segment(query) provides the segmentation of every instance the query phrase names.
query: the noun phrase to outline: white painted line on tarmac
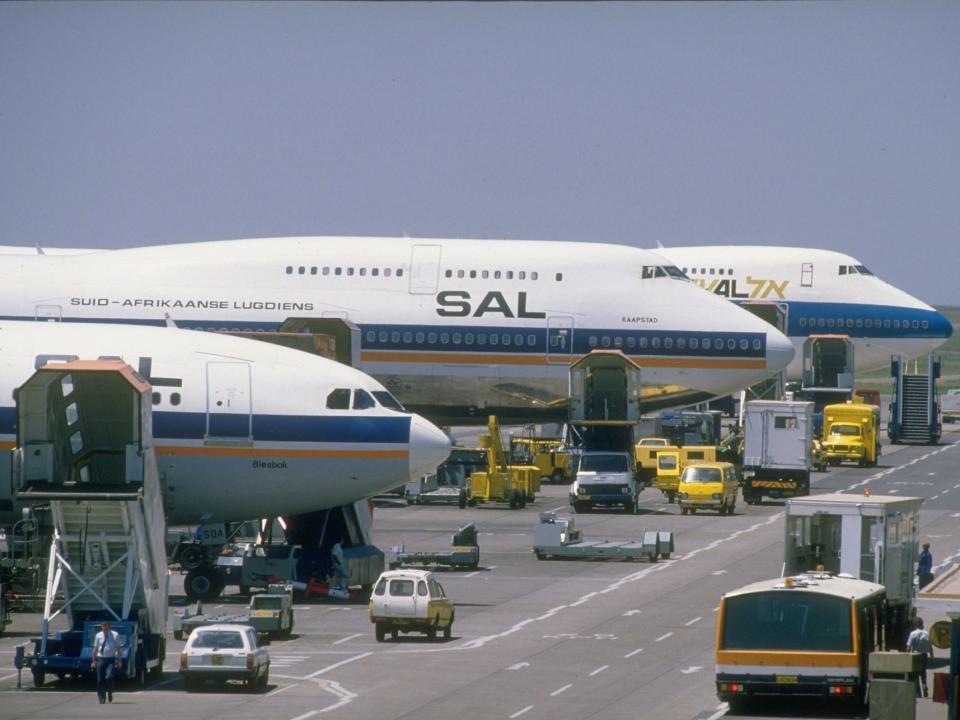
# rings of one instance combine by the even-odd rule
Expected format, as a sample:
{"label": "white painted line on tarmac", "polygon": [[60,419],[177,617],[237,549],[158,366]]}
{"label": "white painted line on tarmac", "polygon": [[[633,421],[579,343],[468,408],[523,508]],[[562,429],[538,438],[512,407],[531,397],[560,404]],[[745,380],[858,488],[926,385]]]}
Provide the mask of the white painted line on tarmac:
{"label": "white painted line on tarmac", "polygon": [[533,709],[534,705],[529,705],[509,716],[510,720],[521,716]]}
{"label": "white painted line on tarmac", "polygon": [[286,686],[280,687],[268,693],[265,697],[271,697],[285,691],[297,686],[297,682]]}
{"label": "white painted line on tarmac", "polygon": [[356,638],[361,637],[365,634],[363,633],[357,633],[350,635],[333,642],[332,645],[338,645],[349,641]]}
{"label": "white painted line on tarmac", "polygon": [[703,619],[699,616],[685,623],[685,626],[689,627]]}
{"label": "white painted line on tarmac", "polygon": [[624,659],[628,659],[638,654],[643,651],[643,648],[638,648],[624,655]]}
{"label": "white painted line on tarmac", "polygon": [[305,720],[308,718],[312,717],[321,711],[313,710],[298,716],[297,716],[291,720]]}
{"label": "white painted line on tarmac", "polygon": [[559,605],[549,609],[538,615],[526,618],[499,632],[470,640],[451,650],[467,650],[480,648],[491,642],[505,638],[520,632],[529,625],[550,619],[564,611],[582,604],[601,596],[618,591],[648,577],[651,574],[667,570],[702,553],[709,552],[723,544],[735,541],[739,538],[754,531],[781,521],[785,513],[779,512],[766,519],[711,542],[686,554],[676,556],[673,562],[652,564],[641,570],[625,575],[598,591],[592,592],[572,603]]}
{"label": "white painted line on tarmac", "polygon": [[3,681],[17,677],[19,673],[18,671],[18,673],[14,673],[6,676],[0,677],[0,681]]}
{"label": "white painted line on tarmac", "polygon": [[553,697],[559,695],[567,690],[572,687],[572,684],[567,684],[550,693],[550,696]]}
{"label": "white painted line on tarmac", "polygon": [[638,609],[632,609],[634,610],[629,610],[623,613],[622,616],[627,617],[628,617],[641,613],[642,611]]}
{"label": "white painted line on tarmac", "polygon": [[601,673],[610,667],[609,665],[603,665],[590,672],[589,675],[591,677],[595,676]]}
{"label": "white painted line on tarmac", "polygon": [[939,498],[940,496],[940,494],[935,494],[928,499],[933,500],[935,500]]}
{"label": "white painted line on tarmac", "polygon": [[[151,685],[147,688],[131,693],[133,695],[141,695],[145,692],[151,691],[164,686],[172,684],[181,680],[181,676],[177,675],[168,679]],[[5,678],[0,678],[0,680],[7,679]]]}
{"label": "white painted line on tarmac", "polygon": [[727,713],[728,707],[727,703],[723,703],[720,708],[719,707],[716,712],[704,720],[717,720],[722,717]]}
{"label": "white painted line on tarmac", "polygon": [[899,492],[899,489],[892,489],[887,492],[890,494],[895,494]]}
{"label": "white painted line on tarmac", "polygon": [[338,683],[334,681],[328,681],[320,679],[314,679],[322,689],[324,689],[340,698],[340,700],[332,705],[324,708],[317,712],[324,713],[333,711],[350,703],[354,699],[358,697],[357,694],[347,690]]}
{"label": "white painted line on tarmac", "polygon": [[313,679],[342,666],[367,657],[374,654],[372,651],[370,651],[344,660],[321,669],[305,677],[304,679]]}
{"label": "white painted line on tarmac", "polygon": [[570,506],[566,504],[548,510],[548,512],[556,512],[567,509]]}
{"label": "white painted line on tarmac", "polygon": [[666,639],[673,635],[673,632],[671,631],[659,637],[654,641],[657,642],[661,642],[661,641]]}

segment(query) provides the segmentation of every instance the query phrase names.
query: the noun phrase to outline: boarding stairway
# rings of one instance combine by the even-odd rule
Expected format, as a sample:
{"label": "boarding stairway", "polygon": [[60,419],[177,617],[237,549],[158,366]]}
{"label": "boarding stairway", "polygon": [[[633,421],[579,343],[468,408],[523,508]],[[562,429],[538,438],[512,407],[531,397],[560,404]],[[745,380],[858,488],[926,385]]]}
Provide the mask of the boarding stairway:
{"label": "boarding stairway", "polygon": [[[153,449],[150,386],[120,361],[73,362],[42,367],[17,392],[18,436],[13,458],[13,477],[19,500],[28,504],[49,504],[52,527],[41,636],[37,642],[38,665],[34,665],[34,674],[42,679],[45,669],[77,667],[86,626],[104,620],[133,622],[154,656],[164,635],[168,611],[168,579],[166,571],[165,522],[158,469]],[[61,613],[69,618],[69,631],[51,636],[50,622]]]}
{"label": "boarding stairway", "polygon": [[940,360],[929,356],[925,373],[907,373],[903,356],[897,356],[891,360],[891,373],[894,378],[894,385],[888,425],[888,435],[891,441],[898,444],[935,444],[939,439],[941,431],[939,412],[936,395],[936,381],[940,375]]}

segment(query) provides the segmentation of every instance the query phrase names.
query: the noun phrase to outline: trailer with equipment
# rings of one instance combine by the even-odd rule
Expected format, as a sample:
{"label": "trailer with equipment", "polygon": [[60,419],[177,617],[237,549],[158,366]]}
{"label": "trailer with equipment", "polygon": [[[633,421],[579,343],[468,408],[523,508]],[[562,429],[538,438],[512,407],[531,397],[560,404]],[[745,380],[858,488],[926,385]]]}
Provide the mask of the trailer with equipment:
{"label": "trailer with equipment", "polygon": [[424,551],[408,551],[403,544],[391,547],[387,552],[387,563],[390,570],[414,565],[423,565],[446,566],[453,568],[476,569],[479,564],[478,530],[475,524],[470,523],[457,531],[452,537],[450,550],[434,552]]}
{"label": "trailer with equipment", "polygon": [[621,560],[657,562],[658,558],[668,559],[674,550],[673,533],[666,531],[641,531],[639,540],[596,540],[588,541],[584,539],[580,531],[574,528],[574,517],[560,517],[552,512],[540,512],[539,523],[534,530],[534,551],[538,560],[550,559]]}
{"label": "trailer with equipment", "polygon": [[[86,676],[93,673],[94,639],[101,623],[108,620],[119,636],[120,665],[115,675],[144,683],[148,672],[159,677],[164,663],[168,591],[165,550],[165,524],[159,477],[153,446],[150,385],[125,364],[118,361],[72,362],[41,367],[17,392],[17,446],[14,451],[13,476],[18,498],[32,502],[44,500],[50,503],[53,530],[41,635],[33,641],[33,653],[18,650],[17,667],[31,669],[35,686],[42,686],[47,676]],[[66,631],[53,632],[50,624],[61,613],[69,620]]]}

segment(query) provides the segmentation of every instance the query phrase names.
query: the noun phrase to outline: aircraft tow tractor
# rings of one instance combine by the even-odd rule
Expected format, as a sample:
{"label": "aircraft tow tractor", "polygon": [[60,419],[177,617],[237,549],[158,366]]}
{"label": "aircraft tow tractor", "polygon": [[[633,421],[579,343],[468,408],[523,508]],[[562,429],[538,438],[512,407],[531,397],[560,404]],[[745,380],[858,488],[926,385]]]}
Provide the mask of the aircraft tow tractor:
{"label": "aircraft tow tractor", "polygon": [[668,559],[674,550],[673,532],[665,531],[641,531],[639,540],[623,541],[599,540],[588,541],[584,540],[579,530],[574,529],[574,517],[558,517],[554,512],[540,512],[539,523],[534,530],[534,551],[538,559],[559,558],[598,560],[645,560],[655,563],[659,558]]}

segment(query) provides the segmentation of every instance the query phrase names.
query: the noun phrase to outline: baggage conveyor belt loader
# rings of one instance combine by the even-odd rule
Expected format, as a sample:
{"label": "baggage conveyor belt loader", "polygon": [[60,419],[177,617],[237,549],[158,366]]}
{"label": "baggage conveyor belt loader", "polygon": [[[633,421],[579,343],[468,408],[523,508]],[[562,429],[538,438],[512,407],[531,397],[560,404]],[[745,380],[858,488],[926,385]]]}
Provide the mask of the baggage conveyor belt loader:
{"label": "baggage conveyor belt loader", "polygon": [[[43,686],[47,675],[83,677],[92,675],[93,643],[101,622],[110,621],[119,638],[120,666],[114,676],[144,683],[148,672],[158,678],[163,668],[168,602],[168,580],[165,550],[165,521],[157,465],[153,447],[151,386],[122,361],[75,361],[41,367],[17,392],[17,441],[13,461],[13,478],[19,500],[49,502],[53,526],[41,636],[33,640],[33,652],[28,654],[26,644],[17,647],[16,667],[30,669],[36,687]],[[51,623],[59,614],[68,618],[68,629],[53,633]]]}
{"label": "baggage conveyor belt loader", "polygon": [[408,551],[403,544],[391,547],[387,553],[387,562],[390,570],[415,565],[425,565],[444,566],[455,568],[476,569],[479,565],[478,529],[474,523],[470,523],[459,529],[452,537],[450,551]]}
{"label": "baggage conveyor belt loader", "polygon": [[674,550],[673,533],[666,531],[641,531],[639,540],[594,540],[590,541],[584,540],[579,530],[574,529],[574,518],[557,517],[554,512],[540,512],[539,523],[534,530],[534,551],[538,559],[557,558],[597,560],[644,560],[655,563],[659,558],[668,559]]}

